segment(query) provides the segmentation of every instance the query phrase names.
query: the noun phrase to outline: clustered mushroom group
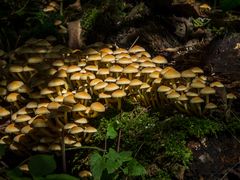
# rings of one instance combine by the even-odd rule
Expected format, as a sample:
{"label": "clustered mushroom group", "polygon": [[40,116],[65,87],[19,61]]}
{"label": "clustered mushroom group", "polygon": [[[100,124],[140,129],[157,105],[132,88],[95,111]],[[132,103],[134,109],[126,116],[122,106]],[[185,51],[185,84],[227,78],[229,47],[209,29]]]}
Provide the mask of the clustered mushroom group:
{"label": "clustered mushroom group", "polygon": [[[0,143],[8,144],[11,150],[20,152],[31,151],[35,151],[44,152],[61,150],[61,142],[63,141],[66,147],[79,147],[83,144],[89,142],[93,133],[97,132],[96,128],[90,125],[92,120],[100,114],[105,112],[108,107],[114,107],[121,111],[122,107],[122,101],[127,98],[134,102],[137,102],[146,107],[150,106],[156,109],[162,108],[167,104],[173,105],[177,109],[186,113],[193,113],[199,115],[218,107],[214,104],[216,88],[224,88],[223,84],[219,82],[215,82],[209,83],[204,75],[202,68],[196,67],[180,72],[169,66],[166,58],[160,55],[153,57],[142,47],[135,45],[129,49],[125,49],[106,45],[102,48],[89,48],[83,52],[79,50],[71,50],[61,45],[52,46],[51,43],[55,41],[54,37],[50,37],[46,40],[40,39],[32,39],[26,42],[26,44],[16,50],[10,56],[10,61],[9,65],[3,64],[0,71],[5,72],[1,78],[0,85],[0,119],[1,123]],[[228,98],[235,98],[233,94],[228,94]]]}

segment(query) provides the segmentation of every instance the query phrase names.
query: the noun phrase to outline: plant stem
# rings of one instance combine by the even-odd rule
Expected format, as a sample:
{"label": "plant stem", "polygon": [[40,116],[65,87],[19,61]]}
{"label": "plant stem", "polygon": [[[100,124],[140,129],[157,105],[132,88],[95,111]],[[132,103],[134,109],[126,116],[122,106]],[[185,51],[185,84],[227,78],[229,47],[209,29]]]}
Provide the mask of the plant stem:
{"label": "plant stem", "polygon": [[121,151],[120,150],[120,146],[121,136],[121,129],[119,129],[118,134],[117,148],[117,152]]}
{"label": "plant stem", "polygon": [[61,144],[62,148],[61,146],[62,152],[62,160],[63,172],[66,173],[66,168],[67,170],[66,165],[66,154],[65,150],[64,135],[64,130],[62,127],[62,131]]}

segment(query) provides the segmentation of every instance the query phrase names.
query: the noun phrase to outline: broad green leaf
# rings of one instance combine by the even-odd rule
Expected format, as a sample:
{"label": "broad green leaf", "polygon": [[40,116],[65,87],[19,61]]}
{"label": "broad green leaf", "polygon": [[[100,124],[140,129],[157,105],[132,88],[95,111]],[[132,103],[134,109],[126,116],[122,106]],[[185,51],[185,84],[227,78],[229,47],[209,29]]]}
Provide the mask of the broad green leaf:
{"label": "broad green leaf", "polygon": [[0,144],[0,159],[3,155],[4,156],[6,148],[6,145],[2,144]]}
{"label": "broad green leaf", "polygon": [[45,176],[49,174],[50,174],[55,171],[56,167],[56,163],[53,156],[49,155],[34,155],[36,156],[32,156],[29,161],[29,169],[32,176]]}
{"label": "broad green leaf", "polygon": [[123,151],[119,153],[119,157],[123,163],[124,162],[129,161],[133,159],[132,156],[132,152],[130,151]]}
{"label": "broad green leaf", "polygon": [[127,165],[128,170],[125,170],[124,173],[127,172],[129,176],[140,176],[146,174],[146,170],[145,169],[139,162],[134,159],[132,159]]}
{"label": "broad green leaf", "polygon": [[94,180],[100,180],[104,169],[105,169],[105,162],[103,157],[97,152],[93,153],[90,157],[90,166],[92,174],[93,174]]}
{"label": "broad green leaf", "polygon": [[45,180],[77,180],[80,179],[73,176],[66,174],[53,174],[46,176]]}
{"label": "broad green leaf", "polygon": [[112,124],[108,124],[107,131],[107,138],[114,139],[117,137],[117,133]]}
{"label": "broad green leaf", "polygon": [[122,165],[122,161],[120,161],[120,160],[116,158],[117,159],[112,158],[111,159],[107,159],[106,162],[106,167],[108,171],[109,174],[113,173],[115,171],[121,167]]}

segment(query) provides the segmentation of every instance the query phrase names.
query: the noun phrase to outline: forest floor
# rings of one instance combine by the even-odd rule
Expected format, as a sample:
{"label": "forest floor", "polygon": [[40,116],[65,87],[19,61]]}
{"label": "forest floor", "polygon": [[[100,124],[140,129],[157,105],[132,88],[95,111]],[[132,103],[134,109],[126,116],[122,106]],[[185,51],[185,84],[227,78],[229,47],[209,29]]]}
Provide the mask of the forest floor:
{"label": "forest floor", "polygon": [[188,147],[192,150],[193,154],[193,160],[188,170],[185,174],[185,178],[190,180],[199,179],[203,180],[206,179],[219,179],[223,180],[230,179],[240,179],[240,150],[239,152],[240,144],[239,137],[236,137],[232,134],[228,133],[226,134],[222,134],[215,136],[203,139],[202,142],[196,141],[188,141]]}

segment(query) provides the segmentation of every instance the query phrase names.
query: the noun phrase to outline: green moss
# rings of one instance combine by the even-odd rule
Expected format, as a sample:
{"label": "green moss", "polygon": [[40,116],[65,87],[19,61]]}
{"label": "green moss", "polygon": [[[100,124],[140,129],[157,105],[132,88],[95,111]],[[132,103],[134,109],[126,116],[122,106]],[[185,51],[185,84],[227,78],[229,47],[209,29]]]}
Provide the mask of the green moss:
{"label": "green moss", "polygon": [[91,8],[86,10],[81,18],[81,24],[83,29],[87,32],[91,30],[93,29],[91,28],[93,28],[98,16],[99,16],[100,12],[100,10],[94,7],[95,8]]}

